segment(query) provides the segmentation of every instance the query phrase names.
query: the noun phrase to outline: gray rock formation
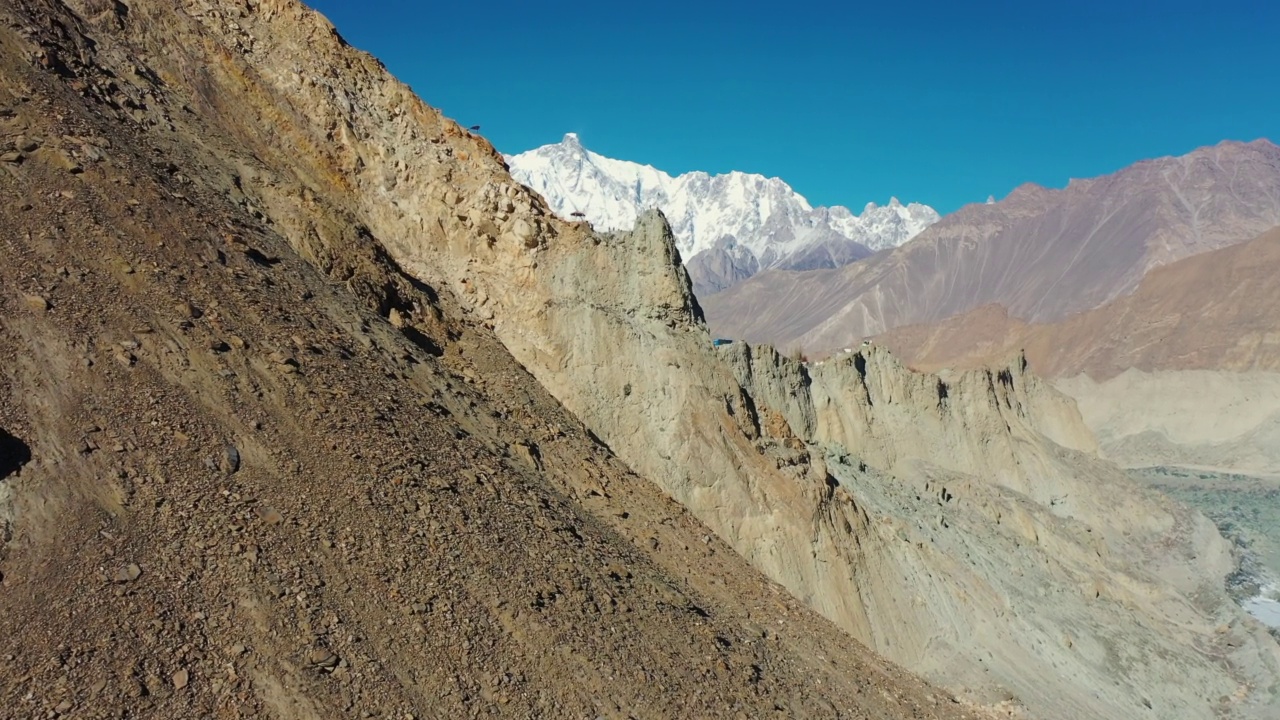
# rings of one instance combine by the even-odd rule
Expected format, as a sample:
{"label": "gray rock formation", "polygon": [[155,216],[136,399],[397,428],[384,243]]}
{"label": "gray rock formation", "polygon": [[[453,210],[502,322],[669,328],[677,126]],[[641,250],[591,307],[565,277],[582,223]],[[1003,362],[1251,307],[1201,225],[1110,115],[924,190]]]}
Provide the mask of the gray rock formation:
{"label": "gray rock formation", "polygon": [[1053,381],[1075,398],[1109,458],[1127,466],[1179,464],[1229,469],[1238,472],[1280,475],[1280,286],[1274,279],[1280,264],[1280,227],[1249,241],[1189,257],[1149,272],[1133,293],[1057,322],[1038,324],[1019,321],[997,306],[990,306],[935,324],[899,328],[877,338],[913,367],[924,369],[975,367],[1022,348],[1036,373]]}
{"label": "gray rock formation", "polygon": [[[777,415],[814,453],[825,455],[830,501],[813,512],[813,537],[829,539],[828,560],[851,575],[855,602],[846,594],[817,600],[817,607],[886,655],[953,687],[967,687],[989,703],[1007,691],[1038,717],[1131,717],[1147,711],[1146,700],[1158,717],[1210,717],[1219,710],[1258,718],[1275,711],[1274,697],[1260,698],[1256,706],[1234,706],[1203,690],[1211,686],[1230,696],[1235,681],[1274,685],[1277,649],[1222,593],[1222,577],[1235,567],[1228,547],[1207,519],[1130,483],[1118,469],[1095,458],[1096,445],[1071,401],[1028,373],[1021,357],[999,370],[972,371],[946,378],[910,372],[876,345],[805,367],[767,348],[735,344],[720,350],[763,416]],[[1194,658],[1175,647],[1216,647],[1230,659],[1222,665],[1210,653]],[[1046,678],[1072,678],[1067,689]]]}
{"label": "gray rock formation", "polygon": [[698,253],[688,260],[686,268],[691,278],[695,294],[699,297],[706,297],[729,287],[756,274],[760,267],[758,260],[750,249],[737,243],[731,236],[724,236],[712,248]]}

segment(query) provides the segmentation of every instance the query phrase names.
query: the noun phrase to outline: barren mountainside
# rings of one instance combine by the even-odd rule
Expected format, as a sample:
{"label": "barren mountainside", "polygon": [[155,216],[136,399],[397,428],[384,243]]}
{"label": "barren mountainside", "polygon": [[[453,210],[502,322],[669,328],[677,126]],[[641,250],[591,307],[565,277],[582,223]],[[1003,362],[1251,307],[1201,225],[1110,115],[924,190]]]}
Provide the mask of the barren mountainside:
{"label": "barren mountainside", "polygon": [[1019,321],[994,305],[929,326],[912,326],[896,329],[877,339],[914,366],[923,368],[978,367],[1023,348],[1036,372],[1048,378],[1085,374],[1104,381],[1130,368],[1146,371],[1181,370],[1280,371],[1280,288],[1275,281],[1275,271],[1280,268],[1280,228],[1275,228],[1250,241],[1190,257],[1148,273],[1132,294],[1057,322],[1038,324]]}
{"label": "barren mountainside", "polygon": [[24,456],[0,477],[0,654],[14,670],[0,675],[0,716],[226,716],[797,717],[1275,718],[1280,646],[1223,592],[1238,559],[1208,519],[1135,485],[1102,459],[1074,404],[1012,358],[999,368],[949,376],[914,373],[878,347],[808,366],[753,345],[714,348],[670,226],[658,213],[643,214],[630,232],[604,233],[556,217],[542,198],[514,180],[494,147],[422,102],[370,57],[347,46],[325,20],[292,0],[16,0],[0,10],[4,203],[0,272],[0,443]]}
{"label": "barren mountainside", "polygon": [[[75,13],[55,0],[22,0],[0,9],[0,129],[5,135],[0,280],[0,718],[41,717],[654,717],[746,715],[961,718],[975,715],[856,644],[748,566],[696,519],[624,465],[516,363],[483,323],[463,315],[449,288],[432,288],[404,273],[365,226],[307,188],[350,180],[288,163],[290,106],[268,96],[248,114],[261,73],[242,59],[284,38],[309,48],[308,82],[345,82],[383,74],[373,61],[344,47],[327,24],[297,3],[74,3]],[[382,88],[437,128],[435,138],[457,144],[463,135],[386,78]]]}
{"label": "barren mountainside", "polygon": [[719,334],[820,352],[846,346],[862,338],[907,325],[932,323],[994,303],[1007,309],[1012,317],[1031,322],[1052,322],[1130,293],[1148,271],[1182,258],[1249,240],[1280,223],[1280,148],[1263,139],[1249,143],[1226,142],[1183,155],[1142,162],[1108,176],[1074,181],[1060,191],[1025,184],[997,203],[968,206],[936,223],[899,249],[839,269],[797,273],[764,273],[704,303],[712,329]]}
{"label": "barren mountainside", "polygon": [[1277,227],[1248,242],[1193,256],[1151,271],[1132,294],[1057,322],[1040,324],[1017,321],[998,306],[989,306],[939,323],[898,328],[877,339],[916,367],[925,369],[979,367],[1021,348],[1038,374],[1051,378],[1077,399],[1110,456],[1130,466],[1184,464],[1267,474],[1280,474],[1280,296],[1274,276],[1280,265],[1280,231]]}

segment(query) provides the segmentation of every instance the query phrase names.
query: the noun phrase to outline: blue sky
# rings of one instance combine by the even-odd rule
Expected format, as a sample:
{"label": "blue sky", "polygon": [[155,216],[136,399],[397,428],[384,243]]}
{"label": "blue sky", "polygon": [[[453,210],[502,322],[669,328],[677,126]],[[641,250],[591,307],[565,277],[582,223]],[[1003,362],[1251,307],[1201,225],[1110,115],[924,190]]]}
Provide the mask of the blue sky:
{"label": "blue sky", "polygon": [[1275,51],[1280,5],[1266,0],[1073,2],[920,0],[894,3],[639,2],[347,0],[308,0],[331,19],[349,42],[374,54],[428,102],[465,125],[477,124],[499,149],[509,154],[559,140],[565,132],[578,132],[587,147],[608,156],[643,162],[669,172],[740,170],[781,177],[816,204],[859,206],[891,197],[926,202],[945,212],[1006,193],[1025,181],[1061,188],[1070,178],[1102,175],[1141,159],[1184,152],[1225,139],[1280,138],[1280,54]]}

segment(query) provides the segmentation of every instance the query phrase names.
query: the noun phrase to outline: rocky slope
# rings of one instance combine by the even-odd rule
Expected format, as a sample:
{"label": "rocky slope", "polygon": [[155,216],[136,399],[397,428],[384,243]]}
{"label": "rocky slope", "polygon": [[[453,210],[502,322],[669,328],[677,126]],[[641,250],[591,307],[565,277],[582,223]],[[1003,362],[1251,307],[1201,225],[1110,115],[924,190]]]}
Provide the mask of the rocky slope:
{"label": "rocky slope", "polygon": [[[841,604],[823,611],[846,619],[874,646],[905,664],[960,686],[983,687],[1020,699],[1035,717],[1203,717],[1219,712],[1266,715],[1275,711],[1274,697],[1249,710],[1201,694],[1217,673],[1212,660],[1193,661],[1175,647],[1217,645],[1228,628],[1212,618],[1235,617],[1239,609],[1220,600],[1202,604],[1209,595],[1221,596],[1220,573],[1234,566],[1228,549],[1209,521],[1157,494],[1136,489],[1117,469],[1093,458],[1094,440],[1071,402],[1027,373],[1024,359],[1016,358],[1004,368],[940,377],[911,373],[876,346],[805,368],[766,348],[733,345],[722,351],[755,401],[763,423],[824,458],[832,500],[815,512],[813,537],[834,542],[829,551],[854,578],[856,603],[840,593]],[[1230,661],[1250,685],[1275,689],[1275,649],[1266,641]],[[826,523],[855,529],[856,543],[842,542]],[[1256,637],[1257,630],[1235,619],[1228,624]],[[1183,680],[1173,685],[1161,681],[1167,672]],[[1073,678],[1068,688],[1047,678]]]}
{"label": "rocky slope", "polygon": [[738,172],[715,176],[696,171],[675,177],[646,165],[607,158],[584,148],[576,134],[570,133],[561,142],[507,157],[513,177],[540,193],[558,215],[567,219],[580,212],[594,227],[606,231],[630,229],[645,210],[658,207],[671,222],[682,258],[686,258],[696,294],[704,298],[768,268],[801,270],[839,267],[881,250],[898,246],[940,218],[932,208],[918,203],[903,205],[894,199],[882,207],[870,202],[859,216],[842,206],[815,208],[780,179]]}
{"label": "rocky slope", "polygon": [[1191,464],[1270,474],[1280,471],[1280,302],[1274,273],[1280,268],[1280,227],[1247,242],[1188,258],[1150,272],[1132,294],[1055,323],[1026,323],[1011,317],[999,307],[987,307],[934,325],[899,328],[878,339],[918,368],[977,367],[1021,347],[1038,373],[1060,380],[1059,386],[1077,398],[1110,456],[1128,465]]}
{"label": "rocky slope", "polygon": [[[1110,576],[1108,587],[1126,588],[1101,604],[1106,614],[1081,625],[1142,651],[1139,657],[1113,658],[1106,642],[1074,654],[1067,670],[1027,663],[1036,677],[1018,673],[1023,655],[1007,650],[1019,633],[998,631],[1014,601],[1000,590],[984,591],[976,607],[969,599],[975,588],[943,582],[953,569],[921,543],[900,540],[895,528],[923,524],[917,506],[861,519],[859,494],[833,491],[824,459],[776,427],[772,434],[753,408],[760,406],[723,359],[712,351],[669,227],[659,215],[642,216],[633,232],[602,236],[579,224],[561,223],[511,178],[488,145],[430,116],[382,117],[377,75],[372,86],[354,97],[315,83],[298,88],[286,76],[262,88],[264,108],[290,101],[308,106],[291,147],[316,148],[290,160],[319,179],[345,155],[361,158],[351,187],[331,187],[322,195],[348,207],[416,276],[454,291],[474,316],[489,323],[513,356],[639,474],[654,481],[751,562],[842,627],[898,660],[985,703],[1015,698],[1045,717],[1122,716],[1150,701],[1166,716],[1203,717],[1216,712],[1269,713],[1275,642],[1247,622],[1221,591],[1219,580],[1229,568],[1223,543],[1201,517],[1185,516],[1089,464],[1087,455],[1057,466],[1044,459],[1060,452],[1041,432],[1010,442],[1015,459],[972,460],[971,472],[1005,465],[998,488],[1054,487],[1035,477],[1048,467],[1070,488],[1080,477],[1097,481],[1107,502],[1077,498],[1081,508],[1099,508],[1037,558],[1069,553],[1081,561],[1078,575],[1047,572],[1034,582],[1077,612],[1090,596],[1080,590],[1080,577]],[[922,653],[898,615],[873,609],[916,604],[952,637],[967,639],[954,653]],[[940,464],[945,444],[893,445],[904,457],[882,472],[902,472],[898,483],[934,481],[918,469]],[[972,515],[976,528],[965,550],[943,556],[1003,569],[1005,545],[980,553],[996,517]],[[905,561],[900,553],[911,553],[914,572],[878,590],[859,581],[857,569],[867,563],[890,569]],[[305,64],[318,40],[272,46],[272,62]],[[992,418],[987,396],[976,392],[962,412],[987,414],[979,429],[1008,433],[1007,422]],[[910,412],[886,416],[883,438],[940,404],[936,395]],[[1054,517],[1057,497],[1028,500],[1036,513]],[[332,127],[349,128],[343,146],[321,144]],[[1005,657],[989,674],[972,672],[980,657]],[[968,438],[979,458],[997,439],[976,434]],[[917,579],[939,578],[925,594],[912,591]],[[934,385],[898,371],[896,383]],[[1101,556],[1122,559],[1113,566],[1097,566]],[[1261,691],[1236,695],[1242,682]],[[879,592],[874,603],[861,594]],[[888,537],[869,534],[893,528]]]}
{"label": "rocky slope", "polygon": [[[23,262],[4,264],[43,332],[76,297],[57,269],[64,242],[109,279],[90,300],[126,304],[128,310],[78,314],[88,326],[117,312],[90,372],[164,374],[163,358],[202,382],[173,395],[189,404],[129,425],[147,440],[108,439],[104,462],[124,455],[142,477],[182,478],[163,503],[143,494],[124,530],[83,509],[76,542],[56,542],[39,489],[77,480],[64,497],[91,497],[98,471],[57,474],[35,459],[20,471],[16,544],[4,556],[4,641],[43,649],[4,690],[8,708],[32,694],[41,709],[73,696],[83,676],[139,677],[155,716],[208,714],[216,706],[306,717],[382,699],[396,711],[449,715],[480,707],[511,715],[638,715],[955,716],[963,712],[865,653],[857,638],[972,701],[1038,717],[1274,717],[1278,646],[1225,597],[1220,580],[1233,566],[1226,544],[1203,518],[1138,489],[1097,458],[1072,406],[1033,380],[1019,361],[1000,372],[946,378],[914,374],[876,350],[810,369],[761,348],[713,349],[670,228],[659,214],[643,215],[631,233],[604,234],[555,218],[542,199],[511,179],[498,152],[419,101],[370,58],[345,46],[327,23],[291,0],[102,3],[73,1],[85,27],[52,0],[20,0],[6,56],[39,86],[17,94],[57,99],[53,113],[21,108],[24,124],[70,116],[95,128],[47,136],[109,136],[126,169],[115,175],[77,144],[60,176],[105,218],[164,203],[134,224],[34,223],[62,234],[20,239]],[[88,427],[55,425],[54,384],[39,374],[14,384],[2,423],[41,458]],[[199,289],[206,271],[263,304],[199,297],[192,344],[159,324],[175,292]],[[246,488],[178,472],[234,438]],[[260,600],[218,548],[251,561],[276,552]],[[100,567],[124,570],[119,594],[41,593],[59,581],[101,588]],[[216,690],[200,681],[221,668],[213,648],[256,648]],[[147,386],[122,384],[111,417],[147,412]],[[159,429],[190,412],[194,459]],[[365,308],[305,313],[301,304],[349,293]],[[185,594],[193,609],[128,591],[134,581]],[[744,567],[741,557],[830,622],[821,621]],[[249,499],[244,515],[203,514],[208,505]],[[142,665],[121,670],[121,646],[148,648]],[[209,236],[215,208],[246,224]],[[249,440],[289,416],[297,435]],[[134,297],[128,289],[164,278],[164,289]],[[154,579],[135,558],[142,552],[165,570]],[[195,675],[173,676],[174,658],[195,663]],[[99,539],[135,543],[112,557]],[[14,172],[56,172],[40,158]],[[231,456],[223,451],[208,472],[228,472]],[[14,357],[31,342],[19,336],[5,343]],[[50,618],[48,597],[73,598]],[[48,71],[26,69],[42,51]],[[415,643],[413,617],[431,642]],[[178,641],[194,622],[205,634]],[[253,536],[213,542],[220,531]],[[107,623],[137,616],[123,631]]]}
{"label": "rocky slope", "polygon": [[932,323],[994,303],[1006,308],[1011,316],[1031,322],[1049,322],[1095,307],[1132,291],[1148,271],[1182,258],[1248,240],[1280,223],[1280,149],[1266,140],[1248,143],[1226,142],[1181,156],[1142,162],[1109,176],[1073,182],[1061,191],[1023,185],[998,203],[968,206],[940,221],[897,250],[843,268],[805,273],[765,273],[705,301],[711,327],[719,334],[819,351],[844,347],[861,338],[906,325]]}
{"label": "rocky slope", "polygon": [[630,471],[515,361],[488,328],[464,316],[450,288],[433,288],[404,273],[368,229],[307,187],[352,179],[288,163],[290,105],[252,104],[260,74],[245,58],[267,58],[280,37],[307,49],[306,81],[335,86],[375,77],[390,94],[386,112],[409,110],[458,135],[310,12],[293,2],[73,2],[18,0],[0,8],[0,194],[0,290],[0,718],[666,717],[763,716],[961,718],[975,715],[860,647],[748,566],[689,513]]}

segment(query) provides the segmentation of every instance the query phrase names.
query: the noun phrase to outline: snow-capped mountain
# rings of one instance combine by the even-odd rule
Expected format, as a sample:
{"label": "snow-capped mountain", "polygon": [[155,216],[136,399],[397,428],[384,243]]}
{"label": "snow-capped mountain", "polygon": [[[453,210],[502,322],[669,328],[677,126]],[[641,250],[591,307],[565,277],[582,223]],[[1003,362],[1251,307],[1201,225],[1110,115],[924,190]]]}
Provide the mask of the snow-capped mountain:
{"label": "snow-capped mountain", "polygon": [[[505,158],[515,178],[542,194],[558,214],[567,217],[580,212],[599,230],[630,229],[639,213],[654,206],[662,210],[672,225],[678,247],[702,293],[714,292],[766,268],[805,269],[841,266],[879,250],[900,245],[940,218],[936,210],[918,203],[902,204],[895,198],[884,206],[868,203],[860,215],[840,206],[814,208],[781,179],[739,172],[716,175],[695,171],[674,177],[650,166],[608,158],[587,150],[572,132],[559,142]],[[730,275],[710,268],[732,268]],[[699,258],[704,253],[730,255]]]}

